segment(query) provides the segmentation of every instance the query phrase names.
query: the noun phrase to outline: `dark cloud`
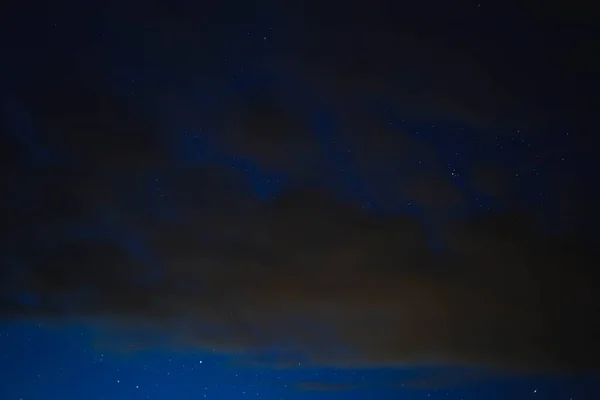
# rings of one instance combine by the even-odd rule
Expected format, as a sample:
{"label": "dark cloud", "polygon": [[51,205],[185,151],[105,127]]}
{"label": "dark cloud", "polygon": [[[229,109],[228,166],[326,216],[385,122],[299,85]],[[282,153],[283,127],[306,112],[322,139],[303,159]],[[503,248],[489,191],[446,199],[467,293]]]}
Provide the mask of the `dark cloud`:
{"label": "dark cloud", "polygon": [[[592,268],[599,259],[583,225],[569,236],[560,237],[536,231],[531,210],[518,210],[513,214],[480,217],[462,223],[447,221],[435,227],[443,236],[442,252],[432,252],[424,226],[415,217],[369,212],[359,203],[347,203],[323,189],[302,190],[291,185],[268,202],[259,201],[250,188],[244,171],[227,165],[204,166],[179,160],[175,151],[169,153],[169,136],[148,114],[138,113],[102,85],[63,81],[62,96],[53,102],[51,87],[18,97],[33,124],[30,141],[48,149],[57,158],[35,164],[29,148],[14,135],[5,140],[15,148],[25,148],[19,158],[4,160],[2,178],[8,191],[2,202],[2,279],[0,308],[4,316],[83,318],[130,329],[156,331],[181,346],[208,346],[228,351],[256,353],[275,347],[283,349],[281,364],[300,356],[315,364],[341,366],[392,366],[437,363],[479,365],[515,370],[570,369],[596,366],[598,351],[593,321],[597,305],[597,281]],[[356,129],[335,133],[336,149],[344,154],[366,182],[374,182],[379,171],[423,159],[431,168],[401,175],[404,168],[391,169],[387,199],[407,197],[432,209],[462,201],[459,192],[441,175],[438,155],[423,142],[376,124],[371,132],[358,114],[342,113],[346,127],[356,120]],[[271,156],[273,150],[295,142],[276,133],[298,125],[268,99],[256,102],[257,111],[241,111],[237,124],[253,132],[239,149],[256,140],[256,148],[248,154]],[[573,193],[572,204],[585,194]]]}
{"label": "dark cloud", "polygon": [[[264,203],[252,191],[243,167],[232,166],[227,157],[233,154],[255,159],[264,168],[292,172],[322,164],[320,152],[332,148],[354,171],[366,186],[373,185],[390,204],[413,200],[429,211],[461,206],[465,198],[450,180],[441,157],[425,142],[387,127],[385,119],[355,112],[380,96],[415,117],[436,116],[483,125],[530,118],[521,95],[496,84],[482,60],[435,35],[423,33],[411,25],[401,37],[388,37],[385,24],[376,32],[347,28],[351,21],[340,29],[335,26],[306,32],[308,46],[296,45],[263,65],[298,78],[309,93],[316,93],[313,107],[335,115],[331,136],[317,143],[312,135],[314,111],[281,104],[277,93],[260,88],[222,100],[232,111],[196,112],[193,101],[175,112],[175,122],[146,108],[132,107],[132,97],[114,91],[109,72],[79,62],[56,64],[11,95],[28,113],[33,128],[29,143],[14,135],[1,140],[19,156],[2,158],[2,199],[0,311],[4,317],[72,318],[168,336],[176,345],[218,348],[227,351],[255,353],[275,348],[282,349],[282,364],[301,357],[311,364],[339,366],[401,366],[432,363],[485,366],[513,370],[568,370],[597,367],[599,352],[594,318],[598,308],[597,251],[587,224],[575,224],[571,233],[559,234],[537,230],[536,211],[515,206],[512,213],[479,215],[461,222],[447,218],[433,227],[443,237],[439,251],[430,250],[430,235],[417,218],[371,211],[328,192],[315,167],[307,179],[289,184]],[[172,49],[161,68],[191,75],[204,61],[190,55],[191,30],[183,36],[148,37]],[[206,119],[210,137],[221,146],[207,157],[214,167],[180,157],[184,149],[195,155],[210,148],[184,142],[181,127],[203,128]],[[557,188],[570,191],[560,200],[564,210],[575,211],[588,195],[568,185],[568,175]],[[179,85],[149,84],[149,96],[176,98]],[[31,142],[47,150],[54,159],[34,161]],[[175,8],[173,20],[159,26],[169,32],[183,12]],[[492,194],[504,192],[494,186],[478,185]],[[298,27],[292,18],[288,34]],[[170,69],[169,62],[186,67]]]}
{"label": "dark cloud", "polygon": [[[185,218],[179,221],[136,218],[134,209],[119,222],[140,236],[153,259],[144,263],[116,238],[59,237],[51,232],[12,255],[23,266],[22,273],[7,273],[3,280],[3,314],[93,317],[120,324],[149,326],[173,335],[179,343],[253,352],[273,346],[284,346],[308,357],[311,363],[340,366],[403,365],[419,363],[471,364],[512,369],[581,368],[594,366],[598,349],[594,342],[593,318],[597,297],[592,267],[598,259],[585,237],[553,237],[540,234],[519,214],[480,219],[449,228],[443,255],[430,252],[421,224],[407,217],[385,217],[368,213],[357,207],[345,206],[319,192],[290,192],[269,205],[246,198],[230,198],[227,208],[220,202],[205,201],[186,211]],[[36,294],[41,306],[25,308],[6,294],[12,291]],[[154,264],[160,271],[160,279],[146,280]]]}
{"label": "dark cloud", "polygon": [[[312,46],[281,54],[274,62],[277,67],[297,73],[309,85],[323,90],[322,103],[344,108],[356,103],[357,95],[364,100],[380,97],[402,110],[405,116],[420,119],[436,117],[482,127],[508,126],[512,123],[539,123],[540,113],[530,107],[517,89],[513,90],[501,85],[491,71],[488,61],[476,57],[477,48],[462,48],[440,33],[421,32],[408,23],[403,33],[395,32],[392,24],[397,22],[380,22],[375,29],[361,15],[361,20],[343,20],[310,31]],[[337,52],[331,53],[330,48],[335,48]]]}
{"label": "dark cloud", "polygon": [[484,164],[475,166],[471,171],[471,180],[473,188],[479,193],[489,196],[496,197],[506,197],[510,195],[511,188],[510,181],[507,176],[507,173],[501,172],[499,168],[493,166],[488,163],[487,165]]}

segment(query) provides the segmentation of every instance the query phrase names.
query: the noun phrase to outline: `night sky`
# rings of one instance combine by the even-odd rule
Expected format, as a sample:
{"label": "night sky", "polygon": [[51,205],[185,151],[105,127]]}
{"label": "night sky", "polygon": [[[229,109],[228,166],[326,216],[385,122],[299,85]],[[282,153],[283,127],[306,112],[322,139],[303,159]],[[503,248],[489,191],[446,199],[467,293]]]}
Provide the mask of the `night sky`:
{"label": "night sky", "polygon": [[229,399],[437,399],[600,400],[600,293],[598,148],[596,142],[600,61],[599,14],[584,2],[550,1],[537,6],[525,2],[473,1],[244,1],[134,0],[15,2],[0,11],[0,400]]}

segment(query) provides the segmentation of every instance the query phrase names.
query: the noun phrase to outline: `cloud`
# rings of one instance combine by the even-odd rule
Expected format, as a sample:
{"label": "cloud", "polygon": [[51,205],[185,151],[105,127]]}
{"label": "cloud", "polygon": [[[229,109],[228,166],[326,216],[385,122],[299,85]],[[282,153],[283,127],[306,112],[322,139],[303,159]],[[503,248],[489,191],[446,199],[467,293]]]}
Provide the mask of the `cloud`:
{"label": "cloud", "polygon": [[[384,57],[393,49],[385,47],[384,32],[368,41],[357,33],[339,41],[333,28],[308,38],[323,45],[279,57],[268,65],[297,77],[318,95],[313,108],[337,115],[342,122],[334,146],[304,135],[312,110],[296,115],[280,104],[275,94],[252,93],[230,99],[231,120],[221,126],[226,134],[210,167],[200,161],[181,159],[177,145],[182,135],[149,109],[130,106],[130,98],[113,92],[107,71],[50,68],[12,95],[31,114],[32,140],[55,155],[51,162],[34,162],[17,135],[2,139],[9,148],[22,149],[21,156],[2,160],[1,243],[0,312],[3,317],[38,317],[91,320],[128,331],[138,329],[166,335],[178,346],[215,348],[252,354],[275,348],[281,350],[281,365],[302,357],[309,364],[341,367],[400,366],[427,364],[473,365],[512,370],[568,370],[597,367],[599,353],[593,321],[597,310],[597,251],[586,224],[576,225],[572,233],[560,235],[537,230],[536,211],[515,206],[504,214],[477,215],[465,221],[446,218],[433,227],[443,240],[437,252],[430,250],[429,232],[415,216],[370,211],[325,189],[327,180],[318,174],[287,184],[267,202],[258,201],[242,168],[232,168],[223,154],[242,153],[272,170],[300,171],[315,150],[331,147],[344,152],[363,181],[377,187],[392,205],[411,198],[429,210],[462,205],[462,194],[442,174],[442,163],[427,143],[382,127],[369,112],[355,113],[366,105],[351,99],[383,97],[396,106],[412,104],[411,112],[454,116],[457,120],[500,121],[520,104],[494,87],[476,63],[462,70],[460,58],[441,50],[443,44],[407,35],[393,44],[407,62]],[[202,126],[204,114],[195,114],[190,103],[176,126]],[[571,211],[586,194],[574,194],[562,204]],[[401,173],[422,158],[430,169]],[[176,64],[187,53],[175,44],[171,61]],[[345,42],[337,57],[328,56],[326,49]],[[162,89],[149,86],[148,91],[158,97]],[[334,175],[317,161],[323,176]],[[400,79],[392,79],[399,65]],[[189,69],[201,62],[192,58]]]}
{"label": "cloud", "polygon": [[[145,219],[139,209],[123,213],[120,224],[138,235],[152,258],[145,262],[115,237],[61,237],[51,230],[21,248],[5,249],[22,268],[20,273],[5,273],[2,307],[3,315],[64,316],[95,318],[118,324],[149,327],[167,333],[182,345],[213,346],[234,351],[259,352],[270,347],[286,347],[292,357],[302,355],[314,364],[341,366],[406,365],[434,363],[484,366],[512,369],[565,369],[591,367],[597,362],[592,321],[597,298],[590,268],[597,256],[583,237],[545,237],[517,214],[478,219],[447,228],[446,249],[441,255],[430,252],[422,226],[413,218],[373,215],[358,207],[346,206],[318,191],[287,192],[270,205],[217,192],[185,211],[183,220]],[[7,295],[12,291],[32,293],[39,299],[37,307],[25,307]],[[161,272],[159,280],[145,280],[154,266]]]}
{"label": "cloud", "polygon": [[363,17],[359,20],[341,20],[334,26],[320,25],[308,32],[306,38],[312,45],[283,52],[272,60],[274,70],[292,72],[309,87],[318,89],[321,94],[320,103],[351,112],[356,105],[374,98],[385,99],[387,103],[402,111],[405,117],[417,120],[437,118],[479,127],[492,128],[509,127],[513,124],[539,125],[544,122],[545,115],[531,105],[515,85],[502,85],[494,74],[499,67],[477,56],[475,48],[466,49],[439,33],[424,34],[407,24],[406,31],[399,34],[396,30],[397,22],[378,21],[378,29],[368,29],[369,23],[368,17]]}

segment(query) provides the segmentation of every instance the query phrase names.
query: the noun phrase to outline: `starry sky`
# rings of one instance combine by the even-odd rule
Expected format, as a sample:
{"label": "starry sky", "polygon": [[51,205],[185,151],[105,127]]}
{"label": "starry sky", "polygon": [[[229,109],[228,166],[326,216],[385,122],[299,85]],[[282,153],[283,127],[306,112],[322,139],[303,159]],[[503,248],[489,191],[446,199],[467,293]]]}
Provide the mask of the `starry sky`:
{"label": "starry sky", "polygon": [[542,3],[478,1],[239,1],[201,2],[174,0],[61,2],[5,5],[0,13],[0,184],[0,400],[203,399],[547,399],[600,399],[599,289],[597,149],[595,139],[600,41],[594,26],[600,15],[584,2],[555,1]]}

